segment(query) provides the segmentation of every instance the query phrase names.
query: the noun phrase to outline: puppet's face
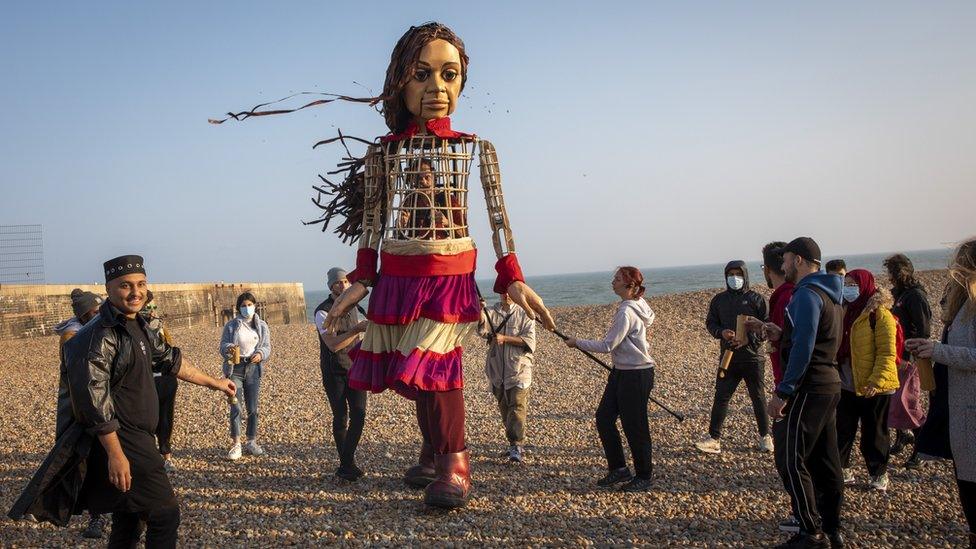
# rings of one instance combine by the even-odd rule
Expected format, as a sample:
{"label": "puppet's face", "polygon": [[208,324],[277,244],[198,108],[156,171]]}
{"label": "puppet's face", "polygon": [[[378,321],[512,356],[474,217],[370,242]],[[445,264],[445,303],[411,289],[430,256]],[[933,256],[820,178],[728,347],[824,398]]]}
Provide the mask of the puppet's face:
{"label": "puppet's face", "polygon": [[454,112],[461,87],[462,81],[460,53],[456,47],[441,38],[427,43],[422,49],[413,76],[403,90],[403,98],[407,108],[417,121],[419,126],[423,128],[426,121],[446,117]]}

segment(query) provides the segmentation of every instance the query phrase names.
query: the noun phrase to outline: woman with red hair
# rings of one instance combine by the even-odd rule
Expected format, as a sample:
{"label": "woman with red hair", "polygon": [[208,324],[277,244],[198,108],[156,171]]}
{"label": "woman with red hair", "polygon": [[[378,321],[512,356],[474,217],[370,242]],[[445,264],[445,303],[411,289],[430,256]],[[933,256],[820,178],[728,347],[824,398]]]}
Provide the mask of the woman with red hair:
{"label": "woman with red hair", "polygon": [[[648,351],[647,330],[656,316],[643,297],[645,291],[643,274],[635,267],[621,267],[616,271],[612,283],[613,290],[621,299],[612,324],[605,337],[600,340],[566,339],[567,346],[594,353],[611,353],[613,368],[609,375],[606,387],[596,412],[596,425],[608,464],[608,474],[597,482],[598,486],[607,487],[623,482],[628,482],[621,490],[631,492],[646,491],[650,488],[652,469],[652,444],[649,430],[648,409],[649,395],[654,383],[654,362]],[[626,464],[621,439],[615,423],[619,416],[634,462],[633,475]]]}

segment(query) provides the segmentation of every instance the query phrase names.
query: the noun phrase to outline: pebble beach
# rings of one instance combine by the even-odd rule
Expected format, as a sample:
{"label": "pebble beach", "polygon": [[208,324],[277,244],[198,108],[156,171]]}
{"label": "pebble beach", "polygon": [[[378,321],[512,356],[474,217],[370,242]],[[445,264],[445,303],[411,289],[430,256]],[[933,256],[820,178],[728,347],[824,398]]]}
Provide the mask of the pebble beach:
{"label": "pebble beach", "polygon": [[[271,326],[273,353],[262,378],[259,440],[268,454],[232,462],[223,460],[229,445],[227,402],[221,395],[183,382],[178,390],[173,448],[177,471],[170,477],[181,503],[180,546],[271,547],[335,544],[343,546],[628,546],[761,547],[786,540],[776,525],[789,516],[789,504],[770,455],[759,451],[755,423],[743,383],[733,399],[719,456],[699,453],[692,444],[706,434],[718,357],[717,344],[704,329],[704,318],[713,290],[651,297],[647,300],[658,316],[651,330],[651,351],[657,363],[654,397],[687,416],[681,423],[651,403],[651,429],[654,446],[654,490],[630,495],[595,487],[606,468],[592,417],[607,377],[604,369],[540,329],[527,427],[528,457],[523,465],[512,465],[498,455],[508,447],[497,409],[483,373],[485,343],[473,338],[464,349],[468,435],[474,492],[466,509],[450,512],[430,510],[422,502],[422,493],[404,485],[401,472],[414,463],[420,441],[412,403],[390,392],[370,396],[366,428],[357,457],[367,475],[356,484],[332,478],[337,462],[330,431],[331,415],[321,383],[316,332],[311,324]],[[56,337],[0,341],[0,547],[103,547],[105,542],[80,538],[88,517],[76,517],[68,528],[6,518],[5,513],[52,446],[58,376],[58,345]],[[906,454],[892,457],[891,485],[886,494],[867,490],[868,473],[855,449],[855,484],[846,488],[842,518],[849,544],[859,547],[959,547],[969,543],[949,462],[931,462],[917,471],[902,468]],[[567,335],[602,338],[617,304],[554,308],[558,328]],[[173,329],[173,336],[187,359],[216,377],[221,372],[217,350],[220,328]],[[947,274],[930,270],[919,275],[928,288],[934,315]],[[767,360],[767,385],[773,383]]]}

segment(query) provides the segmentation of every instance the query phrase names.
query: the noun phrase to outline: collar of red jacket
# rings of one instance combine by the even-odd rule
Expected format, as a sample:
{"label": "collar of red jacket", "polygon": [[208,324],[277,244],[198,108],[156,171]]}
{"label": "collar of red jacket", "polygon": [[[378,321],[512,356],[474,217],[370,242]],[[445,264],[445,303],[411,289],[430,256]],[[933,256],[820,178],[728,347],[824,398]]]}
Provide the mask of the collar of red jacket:
{"label": "collar of red jacket", "polygon": [[[450,117],[444,117],[444,118],[428,120],[425,124],[428,133],[441,138],[451,138],[472,137],[474,135],[456,131],[451,128]],[[405,139],[415,136],[420,132],[420,128],[415,121],[411,121],[407,128],[403,132],[396,134],[390,134],[381,138],[382,143]]]}

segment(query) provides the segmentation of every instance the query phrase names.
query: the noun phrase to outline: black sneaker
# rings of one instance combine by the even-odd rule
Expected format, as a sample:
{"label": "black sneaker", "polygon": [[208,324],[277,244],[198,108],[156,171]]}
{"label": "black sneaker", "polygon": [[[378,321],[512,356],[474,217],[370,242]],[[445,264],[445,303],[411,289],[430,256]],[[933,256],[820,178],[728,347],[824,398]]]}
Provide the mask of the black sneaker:
{"label": "black sneaker", "polygon": [[831,549],[839,549],[845,547],[845,541],[842,534],[839,530],[832,533],[827,534],[828,539]]}
{"label": "black sneaker", "polygon": [[626,466],[621,468],[611,471],[604,477],[597,482],[597,485],[601,487],[608,487],[618,483],[630,481],[634,477]]}
{"label": "black sneaker", "polygon": [[101,515],[91,515],[88,525],[85,529],[82,534],[83,537],[89,539],[102,539],[105,525],[105,521]]}
{"label": "black sneaker", "polygon": [[621,488],[621,492],[645,492],[650,491],[652,482],[651,479],[644,479],[635,477]]}
{"label": "black sneaker", "polygon": [[830,549],[830,543],[826,536],[822,533],[816,534],[808,534],[800,531],[784,543],[776,546],[776,549]]}
{"label": "black sneaker", "polygon": [[355,482],[364,475],[363,471],[354,465],[350,466],[341,466],[335,470],[334,475],[339,478],[351,482]]}
{"label": "black sneaker", "polygon": [[798,533],[800,530],[800,524],[798,520],[794,517],[790,517],[789,519],[784,521],[780,522],[778,527],[780,531],[788,533]]}

